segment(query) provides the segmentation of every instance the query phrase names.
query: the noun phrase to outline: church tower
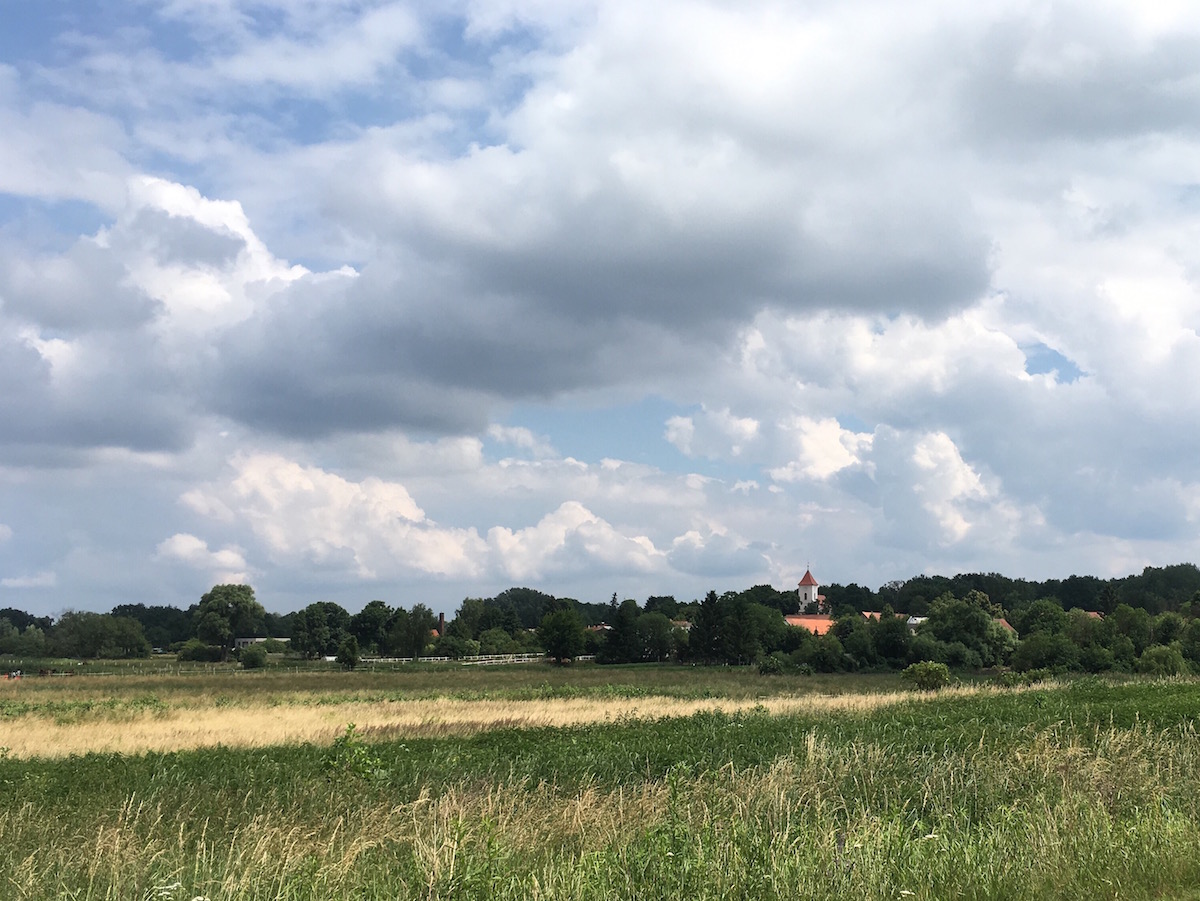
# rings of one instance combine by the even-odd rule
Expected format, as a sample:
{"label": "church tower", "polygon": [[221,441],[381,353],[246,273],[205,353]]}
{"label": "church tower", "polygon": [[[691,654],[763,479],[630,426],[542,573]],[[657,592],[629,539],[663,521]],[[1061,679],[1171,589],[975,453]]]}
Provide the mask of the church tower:
{"label": "church tower", "polygon": [[809,603],[820,603],[825,599],[818,593],[819,584],[812,575],[810,570],[806,569],[804,576],[799,584],[799,597],[800,609],[803,613]]}
{"label": "church tower", "polygon": [[807,570],[799,584],[799,594],[800,602],[802,606],[818,600],[818,592],[819,584],[812,575],[811,570]]}

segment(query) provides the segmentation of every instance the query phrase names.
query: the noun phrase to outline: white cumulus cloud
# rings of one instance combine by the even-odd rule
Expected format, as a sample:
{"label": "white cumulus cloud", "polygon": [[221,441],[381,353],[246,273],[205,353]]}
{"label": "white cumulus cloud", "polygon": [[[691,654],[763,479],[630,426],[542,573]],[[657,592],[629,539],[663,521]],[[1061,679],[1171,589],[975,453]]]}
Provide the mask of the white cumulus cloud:
{"label": "white cumulus cloud", "polygon": [[159,543],[155,552],[160,559],[179,561],[194,569],[213,575],[217,582],[224,584],[239,584],[247,582],[249,569],[241,549],[234,547],[227,547],[217,550],[211,550],[205,541],[191,534],[177,533]]}

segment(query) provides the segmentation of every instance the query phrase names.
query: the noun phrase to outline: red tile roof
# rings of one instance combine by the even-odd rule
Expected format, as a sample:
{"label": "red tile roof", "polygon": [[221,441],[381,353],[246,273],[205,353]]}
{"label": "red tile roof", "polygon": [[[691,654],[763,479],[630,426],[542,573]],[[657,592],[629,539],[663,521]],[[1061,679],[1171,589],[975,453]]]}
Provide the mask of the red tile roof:
{"label": "red tile roof", "polygon": [[833,617],[825,615],[798,614],[800,615],[789,615],[784,617],[786,623],[790,626],[802,627],[819,636],[827,633],[832,627],[835,621]]}
{"label": "red tile roof", "polygon": [[806,570],[806,573],[800,582],[800,586],[816,586],[819,584],[812,575],[810,570]]}

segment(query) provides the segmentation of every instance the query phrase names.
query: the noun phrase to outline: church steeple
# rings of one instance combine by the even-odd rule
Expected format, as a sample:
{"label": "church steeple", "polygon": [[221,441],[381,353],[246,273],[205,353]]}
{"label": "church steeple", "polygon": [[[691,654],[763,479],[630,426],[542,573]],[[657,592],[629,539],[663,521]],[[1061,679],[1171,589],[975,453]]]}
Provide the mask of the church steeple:
{"label": "church steeple", "polygon": [[804,576],[799,584],[799,598],[801,610],[805,608],[807,604],[820,601],[822,599],[818,592],[819,584],[812,574],[810,569],[806,569]]}
{"label": "church steeple", "polygon": [[820,590],[821,586],[812,575],[812,570],[804,570],[804,578],[800,579],[799,597],[800,601],[800,613],[809,608],[810,603],[815,603],[817,610],[823,612],[824,598]]}

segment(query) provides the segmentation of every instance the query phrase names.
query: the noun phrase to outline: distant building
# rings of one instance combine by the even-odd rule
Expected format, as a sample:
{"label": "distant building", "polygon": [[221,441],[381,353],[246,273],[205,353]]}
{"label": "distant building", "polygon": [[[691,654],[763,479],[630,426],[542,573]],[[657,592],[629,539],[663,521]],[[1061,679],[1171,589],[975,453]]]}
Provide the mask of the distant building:
{"label": "distant building", "polygon": [[824,614],[796,614],[784,616],[786,625],[804,628],[818,636],[826,634],[833,626],[835,622],[834,617]]}
{"label": "distant building", "polygon": [[825,597],[819,593],[819,584],[812,574],[810,569],[806,569],[804,576],[799,584],[799,594],[800,612],[802,613],[809,604],[816,603],[819,612],[825,612]]}
{"label": "distant building", "polygon": [[235,638],[234,645],[236,649],[240,650],[255,644],[265,642],[271,640],[283,642],[285,643],[290,642],[289,638],[252,637],[251,637],[244,638]]}

